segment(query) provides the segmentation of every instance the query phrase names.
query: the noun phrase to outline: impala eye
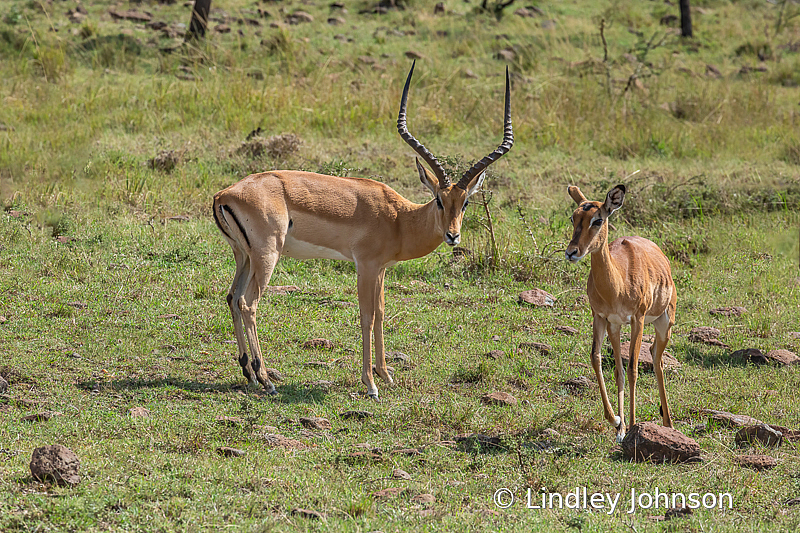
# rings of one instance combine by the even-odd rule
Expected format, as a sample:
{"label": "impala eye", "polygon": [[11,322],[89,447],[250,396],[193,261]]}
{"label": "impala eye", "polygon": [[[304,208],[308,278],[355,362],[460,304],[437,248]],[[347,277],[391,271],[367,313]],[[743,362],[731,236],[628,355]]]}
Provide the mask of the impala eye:
{"label": "impala eye", "polygon": [[462,208],[462,212],[466,210],[467,206],[469,205],[469,201],[465,201],[465,203],[464,203]]}
{"label": "impala eye", "polygon": [[437,195],[436,198],[435,198],[437,206],[439,210],[443,210],[443,205],[439,197]]}
{"label": "impala eye", "polygon": [[591,223],[591,226],[594,227],[599,227],[603,225],[604,219],[600,218],[601,219],[597,219]]}

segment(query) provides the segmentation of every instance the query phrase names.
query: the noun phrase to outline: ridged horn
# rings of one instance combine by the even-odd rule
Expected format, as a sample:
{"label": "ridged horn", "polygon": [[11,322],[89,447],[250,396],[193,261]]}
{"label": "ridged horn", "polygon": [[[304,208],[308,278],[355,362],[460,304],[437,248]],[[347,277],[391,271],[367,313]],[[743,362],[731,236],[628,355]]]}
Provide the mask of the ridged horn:
{"label": "ridged horn", "polygon": [[401,104],[397,122],[397,126],[398,132],[403,139],[431,168],[438,179],[440,188],[446,188],[451,185],[451,181],[446,175],[444,169],[435,157],[415,138],[409,133],[406,124],[406,111],[408,92],[415,65],[414,60],[406,81],[401,100]]}
{"label": "ridged horn", "polygon": [[485,170],[488,166],[496,161],[510,150],[513,145],[513,132],[511,120],[510,105],[510,79],[508,67],[507,66],[506,73],[505,108],[504,117],[504,132],[503,141],[497,149],[473,165],[469,170],[464,173],[462,177],[456,185],[456,187],[466,190],[469,183],[478,175]]}

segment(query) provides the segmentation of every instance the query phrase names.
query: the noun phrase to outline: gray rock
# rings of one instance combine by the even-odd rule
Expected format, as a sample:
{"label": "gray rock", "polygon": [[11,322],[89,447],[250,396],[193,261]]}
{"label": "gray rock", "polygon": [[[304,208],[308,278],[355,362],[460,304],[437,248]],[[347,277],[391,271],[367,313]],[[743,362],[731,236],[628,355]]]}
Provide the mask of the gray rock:
{"label": "gray rock", "polygon": [[64,484],[72,486],[77,485],[81,480],[79,473],[79,466],[80,462],[76,454],[71,450],[65,446],[56,444],[57,445],[45,446],[36,448],[33,452],[30,464],[30,468],[32,476],[37,479],[44,482],[49,481],[54,481],[59,484]]}

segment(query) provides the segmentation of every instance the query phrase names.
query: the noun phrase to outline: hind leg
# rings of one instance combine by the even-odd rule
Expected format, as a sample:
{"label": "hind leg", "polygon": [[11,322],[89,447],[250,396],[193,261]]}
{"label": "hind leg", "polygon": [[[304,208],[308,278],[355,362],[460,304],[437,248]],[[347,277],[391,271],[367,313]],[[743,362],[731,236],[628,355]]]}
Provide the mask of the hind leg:
{"label": "hind leg", "polygon": [[659,393],[661,405],[662,422],[665,427],[672,427],[671,416],[667,401],[663,369],[663,361],[662,357],[671,335],[671,328],[673,323],[668,312],[666,312],[654,321],[656,336],[655,342],[651,348],[651,353],[653,357],[653,362]]}
{"label": "hind leg", "polygon": [[236,302],[241,313],[243,321],[245,334],[251,352],[250,368],[256,379],[264,388],[267,393],[271,395],[278,394],[268,376],[266,368],[263,363],[263,358],[258,338],[256,324],[256,317],[259,300],[268,284],[275,267],[280,256],[279,250],[275,247],[269,247],[274,251],[259,257],[250,256],[250,272],[243,293]]}
{"label": "hind leg", "polygon": [[236,264],[236,269],[233,280],[226,299],[232,316],[237,344],[238,350],[238,355],[237,359],[242,369],[242,373],[251,385],[257,386],[258,384],[255,373],[251,371],[250,363],[247,352],[248,352],[247,342],[243,327],[243,318],[238,303],[239,298],[243,295],[245,288],[245,283],[250,274],[250,264],[249,259],[246,254],[234,245],[233,247]]}

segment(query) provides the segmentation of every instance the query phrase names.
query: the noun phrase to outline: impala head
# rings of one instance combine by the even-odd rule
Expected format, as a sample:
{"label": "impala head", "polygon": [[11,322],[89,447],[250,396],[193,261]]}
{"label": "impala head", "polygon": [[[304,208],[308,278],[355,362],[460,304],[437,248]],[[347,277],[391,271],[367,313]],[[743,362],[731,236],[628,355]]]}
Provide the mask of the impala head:
{"label": "impala head", "polygon": [[567,248],[565,254],[567,259],[572,262],[577,262],[585,256],[600,249],[607,240],[608,232],[606,221],[611,214],[622,206],[626,189],[624,185],[618,185],[608,192],[604,202],[592,202],[587,200],[578,187],[572,185],[568,189],[568,193],[578,205],[571,218],[574,229],[572,239]]}
{"label": "impala head", "polygon": [[510,82],[508,68],[506,72],[504,127],[503,142],[497,149],[479,161],[468,170],[455,185],[452,184],[443,167],[433,155],[409,133],[406,124],[406,109],[409,87],[415,64],[413,62],[404,87],[397,124],[399,134],[431,168],[432,172],[423,166],[418,157],[415,162],[421,182],[431,191],[437,208],[436,231],[441,233],[445,243],[455,247],[460,241],[460,233],[464,212],[468,204],[469,197],[479,190],[484,180],[486,168],[510,150],[513,144],[513,133],[510,114]]}

